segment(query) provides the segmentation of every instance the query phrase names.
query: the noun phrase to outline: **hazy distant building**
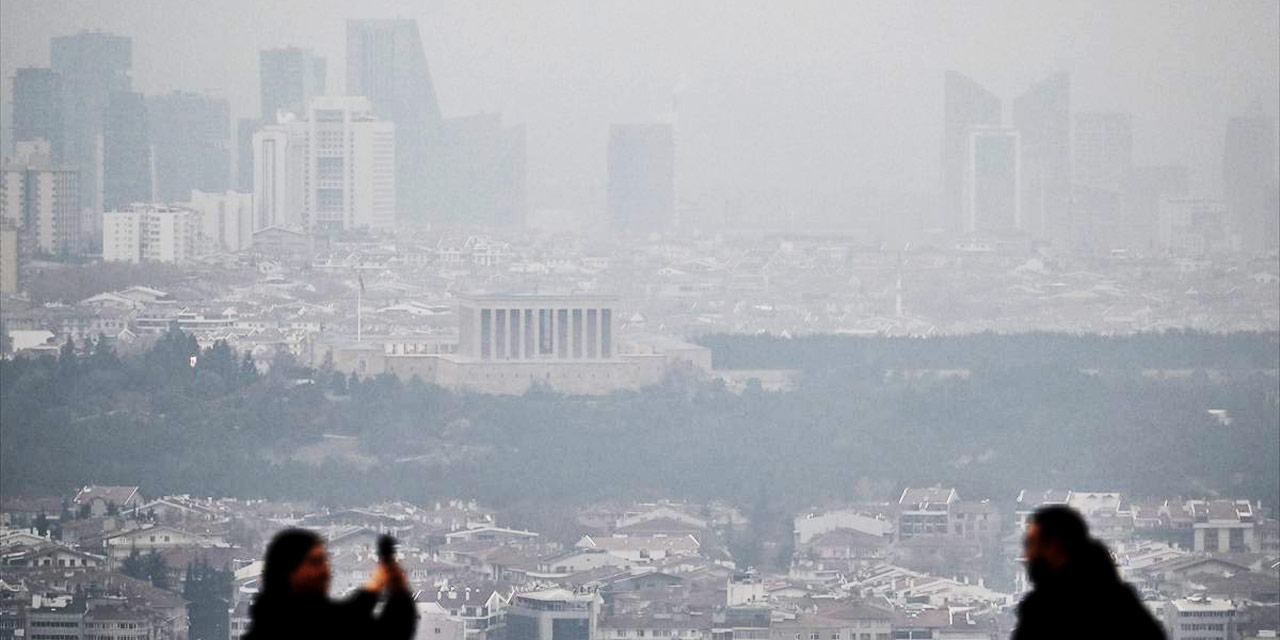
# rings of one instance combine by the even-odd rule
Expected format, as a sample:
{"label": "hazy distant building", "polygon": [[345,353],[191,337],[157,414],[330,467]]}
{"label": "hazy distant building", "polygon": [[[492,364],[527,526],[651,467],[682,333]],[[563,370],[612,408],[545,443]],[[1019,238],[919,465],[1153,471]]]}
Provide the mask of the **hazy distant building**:
{"label": "hazy distant building", "polygon": [[1166,198],[1182,198],[1188,195],[1189,183],[1187,167],[1181,165],[1135,166],[1126,184],[1124,211],[1126,219],[1127,235],[1132,238],[1136,247],[1151,248],[1156,245],[1160,216],[1160,202]]}
{"label": "hazy distant building", "polygon": [[434,218],[435,222],[471,225],[520,225],[524,223],[526,210],[526,140],[524,126],[503,127],[499,114],[482,114],[445,120],[441,143],[437,148],[443,157],[438,198],[440,215]]}
{"label": "hazy distant building", "polygon": [[82,245],[79,176],[77,169],[54,164],[48,140],[28,140],[16,142],[14,157],[4,160],[0,185],[0,221],[19,231],[22,249],[25,253],[58,256],[79,254]]}
{"label": "hazy distant building", "polygon": [[1136,244],[1125,214],[1125,190],[1133,170],[1133,139],[1132,118],[1131,114],[1095,112],[1076,115],[1072,135],[1073,184],[1072,189],[1073,237],[1083,245],[1110,248]]}
{"label": "hazy distant building", "polygon": [[194,213],[184,208],[143,204],[136,204],[117,210],[104,212],[102,257],[105,262],[128,262],[133,263],[148,262],[185,263],[195,255],[196,222]]}
{"label": "hazy distant building", "polygon": [[230,166],[230,130],[229,107],[226,100],[189,92],[175,91],[170,93],[147,98],[147,114],[149,118],[149,136],[154,155],[155,181],[155,199],[161,201],[179,201],[187,198],[193,190],[220,192],[228,189]]}
{"label": "hazy distant building", "polygon": [[19,288],[19,263],[18,230],[3,220],[0,220],[0,294],[12,294],[17,292]]}
{"label": "hazy distant building", "polygon": [[1072,176],[1075,184],[1115,192],[1122,191],[1133,165],[1133,126],[1131,113],[1091,112],[1076,115],[1074,121],[1072,158],[1073,162]]}
{"label": "hazy distant building", "polygon": [[254,176],[253,153],[254,153],[253,136],[265,121],[254,118],[239,118],[236,123],[235,188],[240,191],[252,193]]}
{"label": "hazy distant building", "polygon": [[112,95],[102,117],[101,168],[101,201],[104,209],[117,209],[135,202],[148,202],[154,199],[152,178],[153,172],[148,118],[145,100],[141,94],[132,92],[117,92]]}
{"label": "hazy distant building", "polygon": [[300,115],[312,98],[325,95],[326,79],[326,61],[324,57],[318,56],[308,49],[292,47],[261,50],[259,57],[261,108],[261,121],[274,122],[278,111],[291,111]]}
{"label": "hazy distant building", "polygon": [[954,230],[965,229],[965,213],[966,207],[964,193],[966,177],[966,167],[969,160],[970,128],[976,126],[993,126],[1001,124],[1002,112],[1001,100],[997,96],[966,76],[956,71],[947,71],[944,77],[944,113],[942,154],[943,200],[946,217],[942,227]]}
{"label": "hazy distant building", "polygon": [[253,201],[252,194],[229,191],[218,193],[209,193],[195,190],[190,193],[190,200],[181,205],[195,213],[198,219],[197,227],[198,231],[197,244],[202,251],[222,251],[235,252],[251,247],[253,230]]}
{"label": "hazy distant building", "polygon": [[395,124],[395,173],[397,189],[396,198],[405,221],[419,223],[428,222],[439,192],[441,159],[432,155],[432,146],[438,144],[442,123],[441,114],[416,22],[411,19],[389,20],[347,20],[347,58],[346,91],[349,95],[364,96],[370,100],[377,117]]}
{"label": "hazy distant building", "polygon": [[1229,120],[1226,131],[1223,161],[1223,192],[1233,230],[1241,238],[1244,249],[1255,251],[1274,250],[1280,243],[1280,211],[1276,210],[1273,194],[1277,190],[1276,173],[1276,137],[1272,121],[1266,117],[1236,117]]}
{"label": "hazy distant building", "polygon": [[313,97],[304,119],[288,118],[276,124],[266,126],[254,136],[255,159],[254,214],[255,230],[271,226],[301,226],[312,230],[369,228],[388,228],[394,225],[396,208],[395,124],[377,119],[368,100],[362,97],[332,97]]}
{"label": "hazy distant building", "polygon": [[1163,198],[1159,206],[1159,228],[1156,245],[1158,251],[1181,255],[1201,255],[1215,251],[1235,249],[1226,225],[1227,211],[1222,201],[1198,198]]}
{"label": "hazy distant building", "polygon": [[962,231],[966,233],[983,232],[1009,233],[1025,229],[1020,195],[1022,163],[1020,137],[1019,132],[1010,128],[993,126],[974,126],[969,129],[966,148],[964,182],[962,187],[963,201]]}
{"label": "hazy distant building", "polygon": [[132,43],[131,38],[96,32],[84,32],[77,35],[54,37],[51,42],[51,68],[58,74],[62,83],[64,136],[62,161],[80,170],[81,205],[90,213],[85,217],[86,229],[91,235],[99,228],[104,189],[102,137],[105,112],[113,94],[132,91],[131,75]]}
{"label": "hazy distant building", "polygon": [[18,142],[43,139],[49,142],[51,155],[54,162],[60,162],[63,157],[64,125],[62,115],[62,84],[59,75],[50,68],[19,68],[13,77],[13,119],[12,123],[13,141]]}
{"label": "hazy distant building", "polygon": [[1021,172],[1022,228],[1036,238],[1061,244],[1069,241],[1071,229],[1071,153],[1070,78],[1066,72],[1053,75],[1029,89],[1013,101],[1013,124],[1020,134],[1022,154]]}
{"label": "hazy distant building", "polygon": [[674,213],[674,138],[671,124],[616,124],[611,126],[607,154],[607,192],[608,210],[612,225],[616,228],[635,231],[652,231],[662,229],[671,223]]}

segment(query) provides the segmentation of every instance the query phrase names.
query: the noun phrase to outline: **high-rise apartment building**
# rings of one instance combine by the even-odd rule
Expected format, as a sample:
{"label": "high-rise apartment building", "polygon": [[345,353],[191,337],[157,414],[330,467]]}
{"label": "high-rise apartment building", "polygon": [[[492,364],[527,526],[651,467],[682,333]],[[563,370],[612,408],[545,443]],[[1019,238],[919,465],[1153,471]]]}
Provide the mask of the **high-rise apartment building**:
{"label": "high-rise apartment building", "polygon": [[185,263],[196,254],[197,221],[194,212],[183,208],[138,203],[118,210],[104,212],[102,257],[105,262],[124,262],[139,263],[144,262]]}
{"label": "high-rise apartment building", "polygon": [[964,196],[964,187],[966,179],[966,167],[969,160],[970,129],[975,126],[995,126],[1001,124],[1002,104],[1000,98],[963,74],[955,71],[947,71],[944,77],[944,112],[942,158],[944,220],[934,221],[939,227],[955,230],[965,229],[965,218],[966,204]]}
{"label": "high-rise apartment building", "polygon": [[19,290],[19,267],[18,230],[4,221],[0,219],[0,294],[13,294]]}
{"label": "high-rise apartment building", "polygon": [[192,190],[223,192],[229,187],[230,167],[230,123],[228,102],[222,99],[185,91],[173,92],[147,98],[146,109],[149,122],[149,137],[154,158],[155,199],[161,201],[179,201],[188,198]]}
{"label": "high-rise apartment building", "polygon": [[48,256],[62,256],[79,254],[82,248],[79,173],[76,169],[59,165],[53,162],[50,146],[46,140],[17,141],[14,156],[5,160],[0,170],[0,220],[18,232],[21,249],[25,253]]}
{"label": "high-rise apartment building", "polygon": [[219,251],[235,252],[250,248],[252,242],[253,220],[253,204],[252,194],[229,191],[218,193],[210,193],[197,190],[190,192],[190,201],[183,203],[181,206],[194,212],[197,218],[197,248],[201,253]]}
{"label": "high-rise apartment building", "polygon": [[653,231],[662,229],[670,224],[674,215],[674,142],[672,126],[668,124],[647,123],[643,124],[616,124],[611,127],[607,153],[608,198],[608,211],[614,228],[636,231]]}
{"label": "high-rise apartment building", "polygon": [[442,117],[416,22],[410,19],[388,20],[347,20],[346,92],[350,95],[368,97],[377,117],[395,123],[395,174],[397,189],[396,197],[406,222],[424,223],[440,213],[439,197],[442,191],[444,154],[434,149],[440,144]]}
{"label": "high-rise apartment building", "polygon": [[1020,134],[1022,159],[1020,196],[1023,221],[1022,228],[1034,238],[1061,244],[1069,243],[1072,229],[1071,184],[1071,155],[1070,76],[1064,72],[1053,75],[1029,89],[1013,101],[1013,124]]}
{"label": "high-rise apartment building", "polygon": [[315,230],[365,228],[390,228],[395,224],[397,175],[395,171],[395,124],[377,119],[368,100],[362,97],[320,97],[312,99],[304,119],[287,118],[281,122],[265,127],[254,136],[254,225],[258,229],[270,226],[303,227]]}

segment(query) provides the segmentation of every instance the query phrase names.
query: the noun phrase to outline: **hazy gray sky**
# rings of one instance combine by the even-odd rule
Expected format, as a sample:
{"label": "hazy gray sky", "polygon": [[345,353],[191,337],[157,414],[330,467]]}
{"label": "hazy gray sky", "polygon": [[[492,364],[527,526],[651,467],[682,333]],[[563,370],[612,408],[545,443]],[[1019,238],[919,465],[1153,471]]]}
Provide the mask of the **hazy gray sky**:
{"label": "hazy gray sky", "polygon": [[15,67],[48,64],[48,38],[93,28],[134,37],[136,87],[148,93],[176,89],[211,90],[227,95],[237,116],[257,113],[257,51],[279,45],[309,46],[329,58],[331,90],[343,86],[346,17],[417,17],[443,110],[448,117],[493,109],[528,128],[530,184],[603,184],[606,130],[609,122],[645,120],[669,111],[673,89],[681,83],[681,179],[691,185],[937,191],[943,70],[961,70],[1007,99],[1057,69],[1072,73],[1074,110],[1121,110],[1135,113],[1135,155],[1139,163],[1187,162],[1193,169],[1193,188],[1216,193],[1224,122],[1232,114],[1258,109],[1274,118],[1280,93],[1280,3],[1275,0],[1036,2],[545,2],[382,2],[214,0],[98,1],[2,0],[0,58],[7,100]]}

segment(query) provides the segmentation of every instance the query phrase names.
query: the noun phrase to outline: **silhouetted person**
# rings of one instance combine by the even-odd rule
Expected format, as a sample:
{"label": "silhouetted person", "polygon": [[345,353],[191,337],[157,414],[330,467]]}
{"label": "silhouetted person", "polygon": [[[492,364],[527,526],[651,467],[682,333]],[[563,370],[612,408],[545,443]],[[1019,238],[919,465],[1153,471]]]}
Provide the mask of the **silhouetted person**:
{"label": "silhouetted person", "polygon": [[[299,529],[289,529],[278,533],[267,548],[261,588],[250,610],[251,623],[243,638],[247,640],[354,638],[408,640],[414,636],[418,615],[403,572],[394,562],[379,562],[365,586],[347,599],[333,602],[328,595],[331,573],[323,540],[315,533]],[[375,618],[373,612],[383,590],[387,593],[387,600],[380,616]]]}
{"label": "silhouetted person", "polygon": [[1037,510],[1029,519],[1024,548],[1028,577],[1033,587],[1017,608],[1018,624],[1012,636],[1013,640],[1068,638],[1122,638],[1128,640],[1164,639],[1164,631],[1133,589],[1122,581],[1105,545],[1089,537],[1086,523],[1076,511],[1064,506],[1052,506]]}

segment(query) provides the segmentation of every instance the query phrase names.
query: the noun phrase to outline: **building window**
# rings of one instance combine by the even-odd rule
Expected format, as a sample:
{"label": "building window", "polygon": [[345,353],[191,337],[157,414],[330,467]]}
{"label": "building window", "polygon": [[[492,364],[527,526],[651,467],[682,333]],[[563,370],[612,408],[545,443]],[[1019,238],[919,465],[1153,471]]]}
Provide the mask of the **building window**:
{"label": "building window", "polygon": [[596,358],[598,353],[598,340],[599,336],[598,323],[598,310],[593,308],[586,311],[586,357],[590,359]]}
{"label": "building window", "polygon": [[582,309],[572,309],[572,333],[573,337],[572,348],[572,357],[576,359],[582,358],[583,354],[583,316]]}
{"label": "building window", "polygon": [[548,309],[539,309],[539,323],[538,327],[539,333],[539,355],[553,355],[553,350],[554,340],[552,330],[552,310]]}
{"label": "building window", "polygon": [[556,318],[557,324],[557,357],[561,359],[568,359],[568,328],[568,322],[569,314],[567,309],[558,309]]}
{"label": "building window", "polygon": [[496,309],[494,321],[496,325],[495,348],[494,359],[502,359],[506,357],[507,353],[507,344],[506,337],[507,333],[506,316],[506,309]]}
{"label": "building window", "polygon": [[524,351],[524,358],[529,359],[533,358],[534,354],[534,334],[533,309],[524,309],[524,337],[523,341]]}
{"label": "building window", "polygon": [[611,344],[612,337],[611,333],[612,329],[611,324],[612,309],[604,308],[601,312],[601,358],[608,359],[612,357]]}

